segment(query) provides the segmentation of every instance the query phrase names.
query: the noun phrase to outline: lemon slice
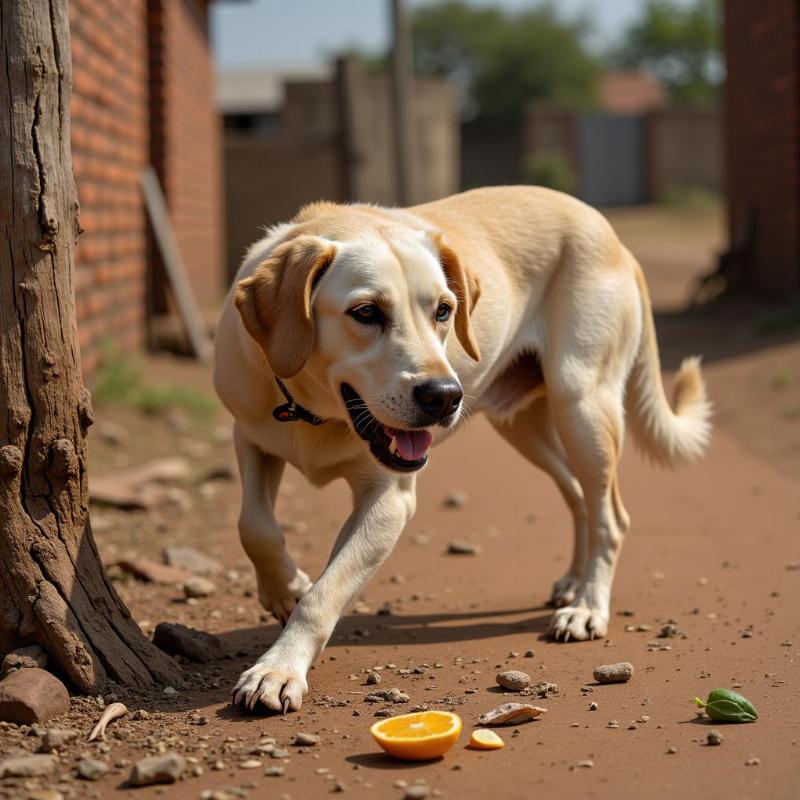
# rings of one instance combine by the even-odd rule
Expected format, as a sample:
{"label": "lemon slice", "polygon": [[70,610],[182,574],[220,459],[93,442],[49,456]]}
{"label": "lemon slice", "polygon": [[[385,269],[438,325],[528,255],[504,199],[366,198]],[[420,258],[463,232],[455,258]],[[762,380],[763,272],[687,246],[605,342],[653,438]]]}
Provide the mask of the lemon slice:
{"label": "lemon slice", "polygon": [[423,711],[381,720],[373,724],[370,730],[377,743],[389,754],[396,758],[404,760],[428,760],[440,757],[454,746],[460,735],[462,728],[462,722],[459,716],[453,713],[442,711]]}
{"label": "lemon slice", "polygon": [[502,749],[506,744],[501,737],[493,731],[486,729],[475,729],[470,736],[470,746],[475,749],[488,750]]}

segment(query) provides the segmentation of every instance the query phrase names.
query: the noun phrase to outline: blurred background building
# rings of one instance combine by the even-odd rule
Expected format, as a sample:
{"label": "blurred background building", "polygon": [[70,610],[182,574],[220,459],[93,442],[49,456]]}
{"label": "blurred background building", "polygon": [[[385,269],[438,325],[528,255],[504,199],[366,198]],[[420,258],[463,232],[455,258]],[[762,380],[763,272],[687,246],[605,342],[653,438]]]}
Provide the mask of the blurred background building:
{"label": "blurred background building", "polygon": [[[189,284],[199,306],[212,318],[245,250],[265,226],[289,219],[302,204],[321,198],[394,204],[399,200],[389,1],[297,0],[290,5],[273,0],[72,0],[70,7],[74,77],[72,124],[74,163],[84,229],[77,250],[76,289],[84,366],[91,373],[105,347],[122,353],[159,343],[163,320],[175,317],[172,293],[146,217],[139,181],[141,169],[151,163],[158,174]],[[730,245],[719,261],[726,287],[784,298],[800,290],[800,16],[796,0],[777,0],[757,5],[729,0],[617,0],[547,4],[514,0],[407,0],[412,34],[414,77],[409,89],[410,127],[408,164],[409,202],[422,202],[475,186],[509,183],[541,184],[572,193],[599,207],[725,202]]]}

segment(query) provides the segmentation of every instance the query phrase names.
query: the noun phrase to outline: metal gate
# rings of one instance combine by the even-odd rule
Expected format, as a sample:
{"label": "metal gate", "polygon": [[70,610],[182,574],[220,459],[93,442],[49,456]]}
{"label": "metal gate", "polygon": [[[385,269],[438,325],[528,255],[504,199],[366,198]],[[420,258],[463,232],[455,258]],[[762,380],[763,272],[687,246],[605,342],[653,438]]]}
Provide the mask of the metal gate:
{"label": "metal gate", "polygon": [[646,202],[645,156],[645,125],[643,117],[632,117],[585,114],[578,117],[578,129],[579,197],[590,204],[597,206],[631,205]]}

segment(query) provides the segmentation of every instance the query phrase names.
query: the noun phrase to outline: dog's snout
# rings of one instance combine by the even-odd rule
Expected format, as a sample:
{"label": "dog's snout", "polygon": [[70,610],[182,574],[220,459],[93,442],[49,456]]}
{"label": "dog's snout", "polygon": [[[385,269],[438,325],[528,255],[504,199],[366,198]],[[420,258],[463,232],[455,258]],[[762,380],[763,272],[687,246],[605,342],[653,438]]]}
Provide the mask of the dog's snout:
{"label": "dog's snout", "polygon": [[413,391],[414,398],[418,405],[425,414],[436,419],[442,419],[449,416],[456,411],[463,397],[462,389],[458,381],[451,379],[433,379],[425,382],[415,387]]}

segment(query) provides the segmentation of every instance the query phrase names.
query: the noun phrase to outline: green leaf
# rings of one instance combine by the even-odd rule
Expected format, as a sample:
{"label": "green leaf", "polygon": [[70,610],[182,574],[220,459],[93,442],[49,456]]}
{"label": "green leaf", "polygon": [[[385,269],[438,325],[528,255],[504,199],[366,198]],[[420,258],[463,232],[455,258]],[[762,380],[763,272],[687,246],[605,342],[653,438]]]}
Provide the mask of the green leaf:
{"label": "green leaf", "polygon": [[752,722],[758,718],[758,713],[754,706],[745,698],[737,693],[726,689],[715,689],[709,695],[705,702],[696,697],[694,701],[697,706],[704,708],[707,715],[711,720],[726,722]]}

